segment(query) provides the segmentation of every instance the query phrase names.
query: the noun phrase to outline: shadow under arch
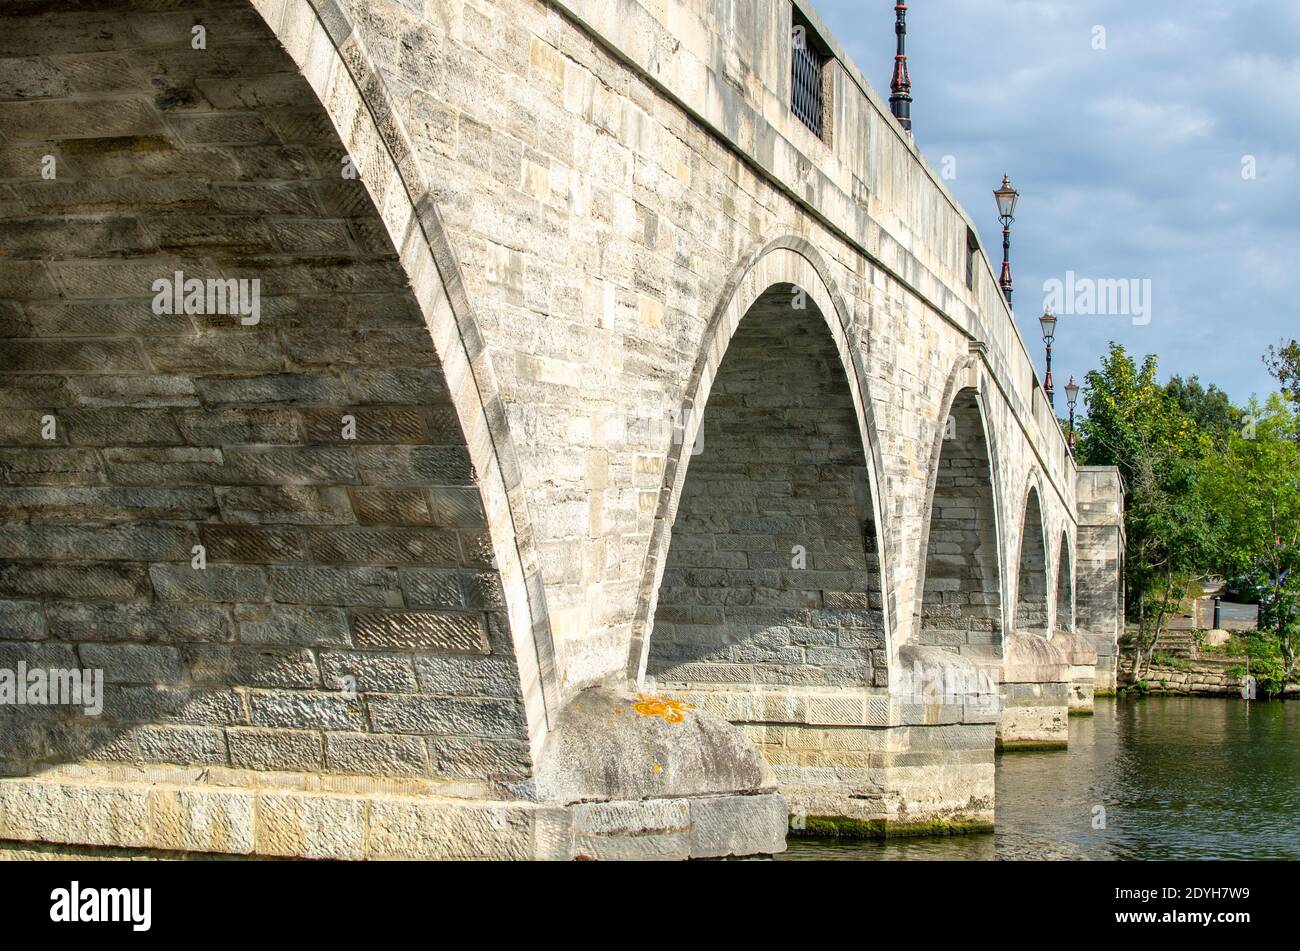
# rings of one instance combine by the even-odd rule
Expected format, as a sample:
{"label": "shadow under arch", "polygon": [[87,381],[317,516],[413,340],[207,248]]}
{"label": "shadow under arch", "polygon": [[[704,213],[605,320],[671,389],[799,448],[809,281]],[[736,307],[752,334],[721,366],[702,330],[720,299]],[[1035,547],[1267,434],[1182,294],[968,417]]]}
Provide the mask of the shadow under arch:
{"label": "shadow under arch", "polygon": [[[913,636],[916,643],[947,647],[976,656],[1004,653],[1008,616],[1003,550],[1002,477],[998,451],[998,437],[988,410],[987,395],[992,384],[983,361],[974,353],[958,359],[947,381],[929,462],[926,502],[922,523],[925,527],[917,555],[917,581],[913,595],[914,613]],[[959,505],[965,525],[944,524],[940,529],[954,535],[940,543],[934,536],[936,495],[939,490],[948,445],[960,453],[959,463],[975,473],[981,465],[987,465],[987,478],[954,472],[947,488]],[[932,559],[945,565],[943,590],[927,594]],[[964,510],[974,501],[974,529]],[[936,553],[938,543],[947,549]],[[992,643],[985,643],[984,633],[988,634]]]}
{"label": "shadow under arch", "polygon": [[1031,632],[1050,639],[1049,573],[1050,557],[1048,546],[1045,516],[1041,500],[1041,477],[1036,470],[1030,476],[1020,509],[1021,517],[1016,560],[1015,609],[1012,630]]}
{"label": "shadow under arch", "polygon": [[[97,117],[122,113],[127,127],[74,120],[61,99],[31,99],[19,141],[51,143],[59,162],[59,179],[42,183],[8,165],[6,186],[27,196],[6,213],[29,221],[4,230],[5,273],[26,276],[3,289],[6,344],[0,351],[2,402],[20,422],[39,409],[82,444],[63,471],[8,465],[33,445],[19,432],[6,457],[1,515],[33,529],[20,551],[6,539],[5,616],[17,610],[24,623],[1,631],[3,654],[63,667],[95,661],[115,688],[100,723],[60,723],[61,733],[20,722],[25,760],[80,759],[233,765],[241,768],[463,778],[526,778],[540,749],[558,698],[545,597],[504,407],[445,229],[376,69],[340,7],[329,0],[287,3],[220,0],[199,12],[223,51],[193,56],[170,41],[136,44],[133,29],[177,5],[140,0],[81,0],[69,12],[121,17],[98,41],[109,68],[68,72],[67,81]],[[149,283],[176,267],[193,278],[264,285],[259,326],[193,309],[150,314]],[[276,103],[202,96],[232,77],[275,87]],[[64,28],[28,57],[39,65],[75,32]],[[98,232],[77,215],[116,210],[117,226]],[[191,569],[191,545],[206,548],[207,576]],[[298,731],[273,749],[263,733]],[[350,155],[359,176],[339,176],[342,156]],[[488,762],[493,730],[501,740],[501,759]]]}
{"label": "shadow under arch", "polygon": [[897,653],[893,633],[892,587],[888,570],[888,527],[882,518],[883,467],[873,408],[867,392],[866,375],[859,348],[850,343],[853,332],[851,313],[817,248],[801,236],[789,235],[773,239],[749,255],[733,272],[703,338],[700,355],[691,374],[681,408],[682,429],[669,448],[653,528],[640,583],[636,619],[628,657],[627,676],[640,683],[646,671],[657,601],[693,446],[700,435],[704,413],[717,374],[731,342],[751,308],[771,288],[785,284],[802,291],[819,314],[833,341],[849,390],[866,468],[868,502],[874,530],[885,646],[891,670]]}
{"label": "shadow under arch", "polygon": [[1056,609],[1054,631],[1059,630],[1072,634],[1075,630],[1075,617],[1074,594],[1075,588],[1074,559],[1068,532],[1063,531],[1061,535],[1057,560],[1056,583]]}

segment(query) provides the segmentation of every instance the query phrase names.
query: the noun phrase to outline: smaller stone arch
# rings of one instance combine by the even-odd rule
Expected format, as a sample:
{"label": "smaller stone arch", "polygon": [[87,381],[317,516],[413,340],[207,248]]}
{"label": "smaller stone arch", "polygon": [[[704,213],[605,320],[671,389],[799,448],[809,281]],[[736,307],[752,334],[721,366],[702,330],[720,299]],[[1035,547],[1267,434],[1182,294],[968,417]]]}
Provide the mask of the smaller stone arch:
{"label": "smaller stone arch", "polygon": [[1016,601],[1013,628],[1016,632],[1037,634],[1046,638],[1050,630],[1050,610],[1048,594],[1048,554],[1039,483],[1035,477],[1027,490],[1022,514],[1016,586]]}
{"label": "smaller stone arch", "polygon": [[873,543],[881,603],[873,609],[881,613],[886,657],[892,662],[897,650],[892,634],[888,573],[885,555],[888,549],[881,496],[883,467],[872,406],[866,394],[866,375],[856,348],[851,347],[851,313],[819,253],[806,239],[792,235],[775,238],[748,256],[732,274],[709,326],[679,413],[683,428],[668,452],[656,517],[642,575],[636,622],[628,654],[628,678],[640,682],[645,676],[652,630],[671,539],[691,456],[701,434],[704,411],[724,357],[742,321],[764,294],[776,287],[786,287],[806,298],[806,306],[829,333],[847,384],[867,472],[863,492],[874,529]]}
{"label": "smaller stone arch", "polygon": [[1073,633],[1075,628],[1074,611],[1074,562],[1068,532],[1061,532],[1060,547],[1057,561],[1056,586],[1055,629],[1060,632]]}
{"label": "smaller stone arch", "polygon": [[1003,649],[1004,623],[998,465],[994,437],[985,400],[988,385],[980,359],[973,355],[960,360],[948,381],[931,456],[929,484],[914,603],[916,614],[913,637],[916,643],[949,649],[979,658],[999,656]]}

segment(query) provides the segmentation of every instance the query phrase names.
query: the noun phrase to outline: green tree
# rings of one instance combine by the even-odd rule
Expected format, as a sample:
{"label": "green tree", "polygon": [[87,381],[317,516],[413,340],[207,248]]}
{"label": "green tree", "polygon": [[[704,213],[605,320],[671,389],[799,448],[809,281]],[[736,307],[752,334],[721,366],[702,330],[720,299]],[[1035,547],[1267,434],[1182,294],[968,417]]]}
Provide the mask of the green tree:
{"label": "green tree", "polygon": [[1226,392],[1214,385],[1203,386],[1196,375],[1184,378],[1175,374],[1165,385],[1166,393],[1179,409],[1196,424],[1201,432],[1210,435],[1216,445],[1223,445],[1231,434],[1239,432],[1246,422],[1241,411],[1233,406]]}
{"label": "green tree", "polygon": [[1135,677],[1139,678],[1156,649],[1170,611],[1189,595],[1193,582],[1204,574],[1212,559],[1215,526],[1200,498],[1197,476],[1202,460],[1213,444],[1165,387],[1157,382],[1157,359],[1149,354],[1139,367],[1120,344],[1112,342],[1100,368],[1086,374],[1083,393],[1087,412],[1080,426],[1079,457],[1083,464],[1118,466],[1127,488],[1125,520],[1128,549],[1125,574],[1126,599],[1131,616],[1138,624]]}
{"label": "green tree", "polygon": [[1271,375],[1279,382],[1283,396],[1293,404],[1300,408],[1300,341],[1293,339],[1288,342],[1282,342],[1275,346],[1270,346],[1264,356],[1263,361]]}
{"label": "green tree", "polygon": [[[1207,459],[1201,481],[1203,499],[1224,525],[1217,537],[1216,557],[1225,574],[1246,579],[1260,596],[1260,629],[1275,639],[1283,659],[1282,683],[1295,674],[1297,642],[1300,628],[1300,508],[1300,421],[1279,396],[1273,395],[1262,409],[1254,399],[1249,408],[1250,426],[1231,436],[1224,450]],[[1281,683],[1266,685],[1279,690]]]}

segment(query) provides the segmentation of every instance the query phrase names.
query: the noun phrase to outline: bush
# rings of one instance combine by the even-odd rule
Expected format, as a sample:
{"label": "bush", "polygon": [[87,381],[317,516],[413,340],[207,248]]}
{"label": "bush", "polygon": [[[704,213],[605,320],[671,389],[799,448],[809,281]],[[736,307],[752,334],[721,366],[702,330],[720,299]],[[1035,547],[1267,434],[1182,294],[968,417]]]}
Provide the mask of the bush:
{"label": "bush", "polygon": [[1233,667],[1229,673],[1244,675],[1248,672],[1254,676],[1260,693],[1269,696],[1280,694],[1285,686],[1285,664],[1277,638],[1267,633],[1260,632],[1251,634],[1229,642],[1238,641],[1239,655],[1245,655],[1249,660],[1248,671],[1246,667]]}

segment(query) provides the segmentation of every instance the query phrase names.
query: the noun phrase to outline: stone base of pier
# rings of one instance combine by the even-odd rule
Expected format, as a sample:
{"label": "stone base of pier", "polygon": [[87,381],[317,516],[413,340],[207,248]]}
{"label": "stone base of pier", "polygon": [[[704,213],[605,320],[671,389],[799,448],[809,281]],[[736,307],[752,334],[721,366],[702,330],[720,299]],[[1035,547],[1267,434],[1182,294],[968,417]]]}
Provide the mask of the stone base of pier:
{"label": "stone base of pier", "polygon": [[1001,689],[1002,709],[997,731],[997,748],[1003,751],[1065,749],[1068,743],[1068,713],[1073,680],[1069,656],[1041,635],[1021,632],[1009,636],[1002,670]]}
{"label": "stone base of pier", "polygon": [[995,684],[971,661],[942,649],[906,646],[900,650],[901,671],[893,690],[660,684],[662,691],[735,724],[751,738],[773,770],[790,808],[791,833],[821,836],[880,837],[990,831],[994,820],[994,738],[1000,710]]}
{"label": "stone base of pier", "polygon": [[1091,716],[1094,711],[1094,701],[1097,679],[1097,651],[1084,637],[1059,630],[1053,637],[1051,643],[1064,654],[1070,665],[1070,689],[1068,703],[1069,716]]}

